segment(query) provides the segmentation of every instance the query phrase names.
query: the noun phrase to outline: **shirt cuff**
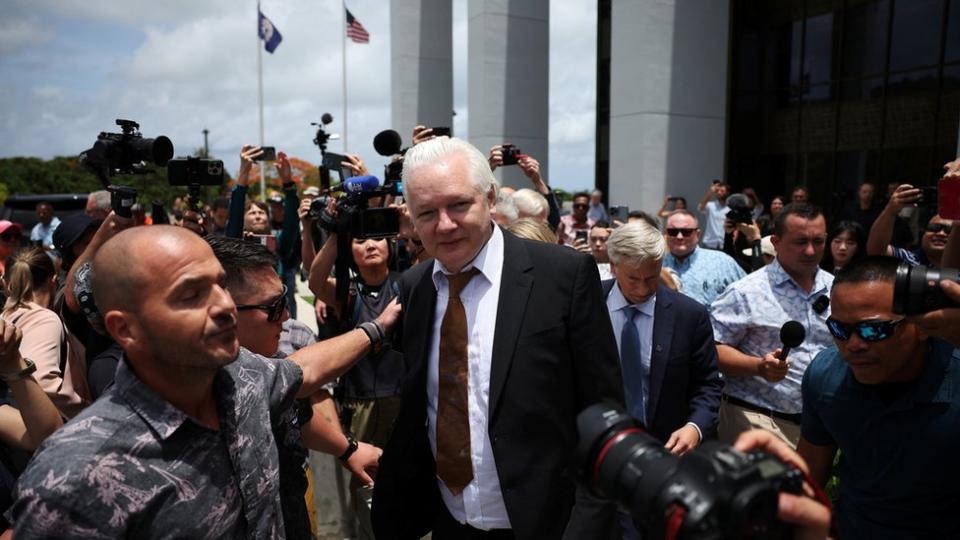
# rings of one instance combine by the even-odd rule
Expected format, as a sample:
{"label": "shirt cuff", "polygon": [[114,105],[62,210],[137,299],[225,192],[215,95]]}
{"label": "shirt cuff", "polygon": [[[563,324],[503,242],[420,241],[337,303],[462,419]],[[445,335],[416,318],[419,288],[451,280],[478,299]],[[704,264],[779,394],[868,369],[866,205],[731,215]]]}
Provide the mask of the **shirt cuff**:
{"label": "shirt cuff", "polygon": [[698,434],[699,438],[698,443],[703,441],[703,435],[701,430],[698,425],[693,422],[687,422],[686,426],[687,425],[693,426],[696,430]]}

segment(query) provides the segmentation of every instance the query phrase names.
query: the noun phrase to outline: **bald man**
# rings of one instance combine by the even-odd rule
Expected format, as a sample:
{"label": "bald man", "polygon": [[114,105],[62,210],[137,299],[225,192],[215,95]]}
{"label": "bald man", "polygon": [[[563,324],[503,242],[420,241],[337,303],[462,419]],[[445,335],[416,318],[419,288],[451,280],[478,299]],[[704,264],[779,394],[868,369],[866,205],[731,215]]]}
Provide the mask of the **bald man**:
{"label": "bald man", "polygon": [[[72,537],[284,538],[279,497],[277,448],[271,431],[295,397],[306,397],[348,368],[376,340],[360,329],[303,349],[289,357],[293,362],[265,358],[238,347],[236,305],[224,287],[224,272],[207,243],[190,231],[168,225],[127,229],[104,244],[93,260],[93,290],[108,333],[124,349],[124,361],[118,366],[114,388],[44,442],[21,477],[9,515],[19,538]],[[391,326],[400,308],[395,307],[385,323]]]}

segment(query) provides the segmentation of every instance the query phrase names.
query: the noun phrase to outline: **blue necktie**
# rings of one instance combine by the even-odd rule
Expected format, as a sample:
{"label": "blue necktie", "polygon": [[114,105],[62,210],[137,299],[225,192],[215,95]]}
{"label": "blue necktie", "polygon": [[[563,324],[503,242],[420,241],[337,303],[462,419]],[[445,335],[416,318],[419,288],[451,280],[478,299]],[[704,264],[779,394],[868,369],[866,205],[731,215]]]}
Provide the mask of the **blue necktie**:
{"label": "blue necktie", "polygon": [[623,310],[626,320],[621,331],[621,361],[626,403],[629,413],[645,424],[646,423],[644,402],[643,398],[645,393],[646,377],[642,361],[641,342],[638,329],[634,321],[640,313],[634,306],[628,306]]}

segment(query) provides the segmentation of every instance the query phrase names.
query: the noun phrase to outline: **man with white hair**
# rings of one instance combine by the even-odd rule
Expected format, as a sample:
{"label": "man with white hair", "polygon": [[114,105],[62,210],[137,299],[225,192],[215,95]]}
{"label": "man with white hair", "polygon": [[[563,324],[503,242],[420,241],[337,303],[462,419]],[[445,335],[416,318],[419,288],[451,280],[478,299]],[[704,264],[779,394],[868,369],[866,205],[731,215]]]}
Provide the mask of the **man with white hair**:
{"label": "man with white hair", "polygon": [[[667,245],[660,232],[643,221],[635,221],[613,230],[607,241],[607,251],[615,279],[603,282],[607,306],[619,346],[626,403],[630,414],[642,421],[650,434],[659,439],[674,454],[686,454],[715,431],[723,384],[720,377],[711,321],[706,307],[686,296],[671,290],[658,282]],[[630,519],[620,519],[625,529],[631,526]]]}
{"label": "man with white hair", "polygon": [[513,201],[518,213],[518,217],[523,218],[533,218],[547,223],[550,209],[547,199],[541,194],[529,188],[523,188],[516,191],[513,195]]}
{"label": "man with white hair", "polygon": [[[604,305],[596,265],[590,256],[555,244],[520,239],[500,229],[491,219],[497,191],[487,159],[469,143],[455,138],[440,137],[417,144],[406,153],[403,172],[404,192],[413,226],[426,251],[436,257],[408,270],[403,276],[400,296],[404,311],[402,345],[408,374],[393,434],[384,451],[376,479],[372,512],[377,539],[418,538],[433,530],[433,538],[561,538],[574,504],[575,485],[566,473],[577,439],[575,415],[589,405],[606,399],[622,403],[622,389],[615,340]],[[573,538],[602,538],[605,532],[584,526]]]}
{"label": "man with white hair", "polygon": [[110,192],[106,190],[97,190],[89,194],[85,208],[85,213],[94,219],[105,219],[111,210],[111,199]]}

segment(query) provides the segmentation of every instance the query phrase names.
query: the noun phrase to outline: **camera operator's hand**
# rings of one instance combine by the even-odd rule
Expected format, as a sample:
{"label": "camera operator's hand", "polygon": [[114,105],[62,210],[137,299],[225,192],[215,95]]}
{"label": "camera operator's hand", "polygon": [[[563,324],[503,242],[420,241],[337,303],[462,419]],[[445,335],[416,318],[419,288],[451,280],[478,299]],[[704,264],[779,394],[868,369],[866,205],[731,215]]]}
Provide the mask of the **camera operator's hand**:
{"label": "camera operator's hand", "polygon": [[489,154],[488,161],[492,172],[498,167],[503,165],[503,160],[502,145],[496,145],[491,148]]}
{"label": "camera operator's hand", "polygon": [[396,208],[399,213],[399,226],[398,237],[401,238],[411,240],[419,240],[414,229],[412,219],[409,213],[409,209],[406,203],[401,204],[392,204],[388,206],[391,208]]}
{"label": "camera operator's hand", "polygon": [[572,247],[576,250],[580,252],[589,254],[592,252],[588,241],[581,238],[576,238]]}
{"label": "camera operator's hand", "polygon": [[518,166],[524,174],[530,180],[533,185],[535,190],[540,193],[546,195],[549,193],[549,188],[546,184],[541,175],[539,161],[528,155],[524,155],[518,159]]}
{"label": "camera operator's hand", "polygon": [[205,226],[205,219],[201,214],[194,211],[194,210],[189,209],[184,211],[180,225],[185,228],[192,231],[201,236],[205,236],[207,232]]}
{"label": "camera operator's hand", "polygon": [[[805,540],[819,540],[828,538],[831,516],[830,508],[812,498],[814,491],[812,487],[804,483],[804,491],[809,495],[805,497],[786,493],[779,493],[778,517],[785,522],[795,525],[794,538]],[[782,440],[768,431],[757,429],[741,433],[733,447],[742,452],[763,451],[797,467],[809,476],[809,468],[802,458]]]}
{"label": "camera operator's hand", "polygon": [[895,189],[887,204],[885,211],[895,214],[905,207],[916,206],[920,200],[923,192],[918,188],[916,188],[909,184],[902,184]]}
{"label": "camera operator's hand", "polygon": [[760,229],[755,220],[750,223],[738,223],[735,228],[748,239],[747,240],[751,242],[762,239]]}
{"label": "camera operator's hand", "polygon": [[277,158],[275,161],[275,166],[279,176],[285,189],[292,185],[294,181],[292,177],[292,168],[286,154],[282,151],[277,153]]}
{"label": "camera operator's hand", "polygon": [[328,307],[327,303],[317,298],[315,301],[314,309],[318,324],[325,325],[327,321]]}
{"label": "camera operator's hand", "polygon": [[297,210],[299,219],[301,223],[304,227],[308,227],[312,220],[309,215],[309,212],[313,198],[305,198],[300,201],[300,205]]}
{"label": "camera operator's hand", "polygon": [[237,181],[239,185],[245,186],[249,186],[249,175],[253,165],[254,160],[263,153],[262,149],[258,146],[246,144],[242,146],[240,154],[240,168],[238,174]]}
{"label": "camera operator's hand", "polygon": [[723,225],[725,234],[730,234],[734,233],[737,229],[737,225],[735,221],[731,219],[726,218]]}
{"label": "camera operator's hand", "polygon": [[350,169],[354,176],[363,176],[369,174],[368,169],[359,155],[353,154],[346,154],[347,161],[340,162],[342,166]]}
{"label": "camera operator's hand", "polygon": [[700,435],[696,428],[689,424],[687,424],[673,432],[664,447],[674,455],[683,455],[697,447],[700,441]]}
{"label": "camera operator's hand", "polygon": [[[960,347],[960,307],[940,309],[920,315],[910,316],[908,320],[915,322],[919,328],[930,335],[947,341],[956,347]],[[943,280],[939,284],[946,296],[956,303],[960,305],[960,284],[949,280]]]}
{"label": "camera operator's hand", "polygon": [[390,331],[396,323],[402,310],[401,306],[396,298],[394,298],[376,319],[386,334]]}
{"label": "camera operator's hand", "polygon": [[365,485],[372,487],[374,483],[373,477],[375,477],[378,467],[380,458],[383,452],[380,448],[363,442],[358,442],[357,450],[353,453],[344,465],[353,475]]}
{"label": "camera operator's hand", "polygon": [[960,156],[958,158],[952,161],[947,163],[943,166],[945,173],[943,178],[948,179],[955,179],[960,178]]}
{"label": "camera operator's hand", "polygon": [[782,380],[786,377],[790,364],[788,359],[780,360],[778,357],[783,350],[779,348],[774,351],[763,356],[757,366],[758,375],[770,382],[778,382]]}
{"label": "camera operator's hand", "polygon": [[412,140],[412,145],[414,146],[422,142],[436,138],[434,134],[432,129],[422,125],[416,125],[413,131]]}

